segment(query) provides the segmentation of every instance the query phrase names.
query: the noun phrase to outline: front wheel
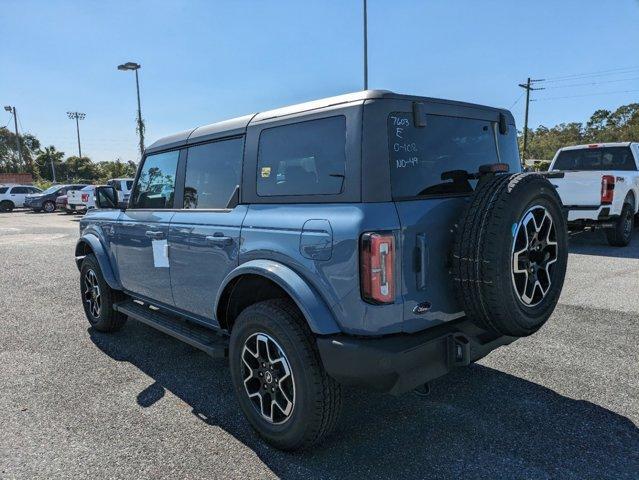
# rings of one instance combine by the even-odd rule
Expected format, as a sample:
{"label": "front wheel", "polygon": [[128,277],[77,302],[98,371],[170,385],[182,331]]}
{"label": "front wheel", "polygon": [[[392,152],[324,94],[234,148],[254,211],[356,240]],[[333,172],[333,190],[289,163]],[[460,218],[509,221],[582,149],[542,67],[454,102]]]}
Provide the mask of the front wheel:
{"label": "front wheel", "polygon": [[296,307],[287,300],[277,299],[256,303],[241,312],[231,332],[229,357],[232,382],[242,410],[253,427],[260,435],[277,448],[289,450],[308,448],[320,442],[335,427],[341,406],[341,386],[324,371],[312,333]]}
{"label": "front wheel", "polygon": [[94,255],[90,254],[83,259],[80,275],[80,287],[84,311],[87,318],[92,327],[101,332],[113,332],[119,330],[127,320],[126,316],[114,310],[113,305],[117,302],[123,300],[124,296],[122,292],[110,288],[103,276],[98,262]]}

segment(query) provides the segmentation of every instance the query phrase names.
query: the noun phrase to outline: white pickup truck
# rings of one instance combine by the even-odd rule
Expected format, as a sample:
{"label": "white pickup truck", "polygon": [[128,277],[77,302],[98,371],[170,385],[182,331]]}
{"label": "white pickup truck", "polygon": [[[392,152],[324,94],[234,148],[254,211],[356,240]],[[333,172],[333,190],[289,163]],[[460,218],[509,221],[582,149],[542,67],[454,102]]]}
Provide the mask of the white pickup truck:
{"label": "white pickup truck", "polygon": [[563,203],[568,210],[568,225],[571,230],[590,228],[595,229],[605,229],[608,241],[612,246],[626,246],[630,242],[634,226],[634,219],[639,207],[639,143],[634,142],[604,143],[573,146],[560,149],[556,154],[548,171],[564,172],[563,178],[548,178],[555,185]]}

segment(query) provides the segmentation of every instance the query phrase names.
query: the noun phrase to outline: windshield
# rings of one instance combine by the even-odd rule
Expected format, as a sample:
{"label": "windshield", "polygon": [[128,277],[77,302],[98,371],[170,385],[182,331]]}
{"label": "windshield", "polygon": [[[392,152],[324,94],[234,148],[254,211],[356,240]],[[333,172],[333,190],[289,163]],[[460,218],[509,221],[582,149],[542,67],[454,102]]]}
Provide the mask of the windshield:
{"label": "windshield", "polygon": [[472,192],[477,180],[468,180],[463,174],[441,175],[446,172],[461,171],[476,173],[481,165],[501,162],[509,164],[511,172],[519,171],[520,165],[515,128],[511,125],[506,135],[498,134],[496,122],[474,119],[433,115],[426,115],[426,127],[414,127],[412,112],[391,113],[388,119],[388,124],[392,193],[394,199],[409,198],[430,195],[439,195],[462,194]]}
{"label": "windshield", "polygon": [[562,170],[566,171],[573,170],[596,171],[611,170],[637,170],[633,156],[629,147],[601,147],[597,148],[584,148],[560,151],[552,170]]}
{"label": "windshield", "polygon": [[54,185],[45,190],[42,194],[45,195],[53,193],[59,190],[59,189],[63,187],[59,185]]}

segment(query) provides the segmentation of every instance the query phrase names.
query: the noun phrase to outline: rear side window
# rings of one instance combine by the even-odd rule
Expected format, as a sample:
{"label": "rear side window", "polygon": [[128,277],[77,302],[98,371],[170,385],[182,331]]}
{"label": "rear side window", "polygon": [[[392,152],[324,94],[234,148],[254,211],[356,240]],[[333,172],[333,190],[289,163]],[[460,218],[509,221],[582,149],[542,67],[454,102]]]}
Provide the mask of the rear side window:
{"label": "rear side window", "polygon": [[243,148],[243,138],[236,138],[192,147],[188,149],[183,209],[222,209],[226,207],[236,187],[240,183]]}
{"label": "rear side window", "polygon": [[571,150],[565,150],[559,153],[553,168],[555,170],[587,170],[591,171],[606,170],[620,170],[624,171],[637,170],[630,147],[601,147],[599,148],[587,148]]}
{"label": "rear side window", "polygon": [[[465,118],[434,115],[426,115],[426,127],[414,127],[412,113],[397,112],[391,114],[388,119],[388,128],[392,193],[394,199],[409,198],[432,195],[444,195],[469,193],[473,190],[476,180],[470,181],[455,171],[478,172],[480,165],[500,162],[509,163],[511,171],[519,170],[519,160],[514,129],[511,125],[509,131],[512,138],[499,134],[496,130],[496,122]],[[498,154],[496,137],[505,137],[500,140],[501,158]]]}
{"label": "rear side window", "polygon": [[172,151],[147,156],[141,171],[134,191],[132,204],[133,208],[164,209],[173,207],[177,165],[179,156],[179,151]]}
{"label": "rear side window", "polygon": [[265,129],[260,136],[258,154],[257,191],[258,196],[303,195],[328,195],[341,193],[345,174],[346,121],[343,115]]}
{"label": "rear side window", "polygon": [[9,187],[0,187],[0,194],[3,194],[7,192],[8,188]]}

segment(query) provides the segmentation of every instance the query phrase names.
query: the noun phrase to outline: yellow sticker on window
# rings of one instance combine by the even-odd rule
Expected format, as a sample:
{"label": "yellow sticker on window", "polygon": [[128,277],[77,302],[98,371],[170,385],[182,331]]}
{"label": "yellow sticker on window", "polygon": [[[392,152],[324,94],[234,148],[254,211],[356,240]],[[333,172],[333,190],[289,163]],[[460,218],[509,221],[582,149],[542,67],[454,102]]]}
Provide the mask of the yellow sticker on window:
{"label": "yellow sticker on window", "polygon": [[262,167],[261,172],[261,177],[263,178],[267,178],[270,176],[271,172],[271,167]]}

